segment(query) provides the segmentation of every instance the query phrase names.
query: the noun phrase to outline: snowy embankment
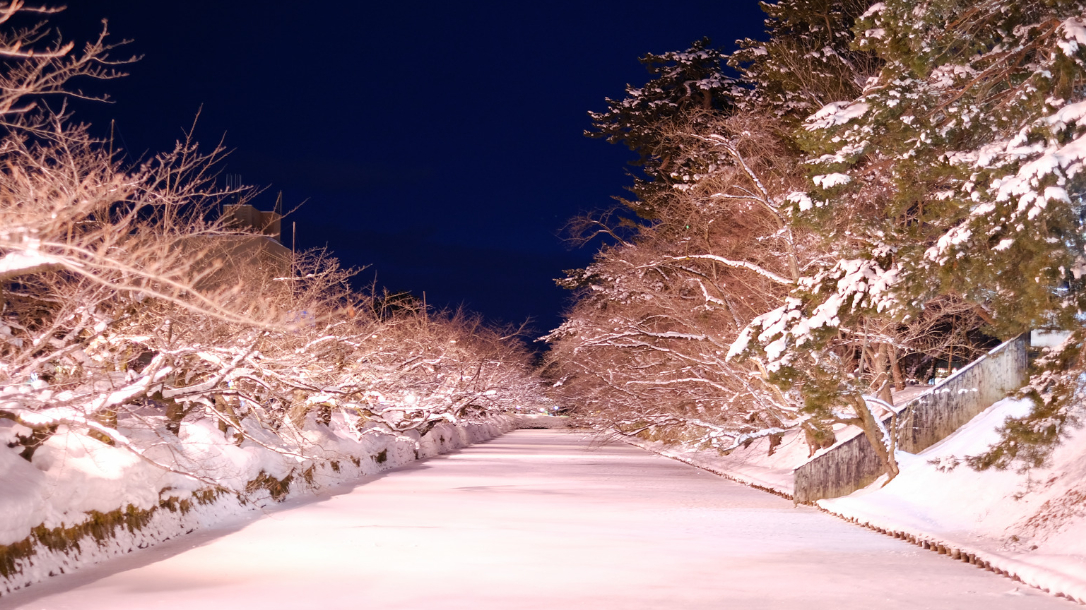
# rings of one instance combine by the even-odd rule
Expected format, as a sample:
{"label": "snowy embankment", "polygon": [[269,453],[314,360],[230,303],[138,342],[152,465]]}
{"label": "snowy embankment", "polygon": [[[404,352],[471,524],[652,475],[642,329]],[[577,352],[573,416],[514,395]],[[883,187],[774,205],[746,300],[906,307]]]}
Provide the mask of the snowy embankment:
{"label": "snowy embankment", "polygon": [[[840,424],[833,426],[836,442],[832,447],[820,449],[812,454],[806,441],[803,430],[794,429],[785,432],[776,446],[771,448],[771,436],[754,439],[748,446],[738,448],[726,455],[714,449],[705,449],[637,438],[624,438],[627,442],[669,458],[678,460],[741,483],[791,499],[794,491],[794,470],[806,462],[863,433],[858,427]],[[910,385],[904,391],[894,391],[895,403],[902,404],[931,389],[925,385]]]}
{"label": "snowy embankment", "polygon": [[518,413],[514,415],[516,427],[519,429],[563,429],[570,427],[570,418],[563,416],[557,416],[541,414],[526,414]]}
{"label": "snowy embankment", "polygon": [[[397,434],[378,426],[361,426],[341,411],[323,425],[310,415],[301,429],[281,430],[278,435],[255,427],[247,432],[254,438],[237,444],[209,421],[182,422],[177,435],[155,435],[133,421],[128,429],[122,420],[119,432],[144,449],[144,458],[62,426],[25,460],[11,445],[15,435],[27,432],[10,420],[0,420],[0,596],[44,579],[191,532],[237,514],[439,454],[495,437],[516,427],[514,417],[498,416],[471,422],[437,424],[421,437],[415,430]],[[172,465],[174,472],[161,467],[162,463]]]}
{"label": "snowy embankment", "polygon": [[1022,473],[1011,470],[974,471],[960,459],[984,452],[998,437],[997,430],[1008,417],[1025,415],[1031,408],[1029,401],[1006,399],[993,405],[946,439],[916,455],[899,453],[900,475],[887,485],[884,478],[848,497],[818,501],[820,507],[836,515],[1002,573],[1042,589],[1086,603],[1086,430],[1076,430],[1056,449],[1048,466]]}
{"label": "snowy embankment", "polygon": [[[1027,400],[1007,399],[997,402],[947,438],[918,454],[897,453],[902,473],[888,485],[884,477],[847,497],[817,501],[818,507],[840,517],[940,553],[1003,574],[1052,593],[1086,603],[1086,429],[1076,430],[1056,449],[1047,467],[1022,473],[1012,470],[975,471],[960,461],[965,457],[982,453],[999,438],[997,430],[1008,417],[1025,415],[1032,406]],[[641,439],[624,439],[646,449],[763,490],[790,498],[793,490],[792,470],[809,459],[802,433],[791,432],[769,456],[769,439],[763,438],[728,455]],[[859,431],[838,430],[839,440]]]}
{"label": "snowy embankment", "polygon": [[769,438],[765,437],[754,440],[749,447],[737,449],[726,456],[714,449],[698,449],[685,446],[677,446],[658,441],[652,441],[634,437],[621,437],[623,441],[663,456],[683,462],[740,483],[790,499],[793,494],[793,469],[807,459],[808,451],[802,432],[792,431],[785,434],[780,445],[775,448],[773,454],[769,454]]}

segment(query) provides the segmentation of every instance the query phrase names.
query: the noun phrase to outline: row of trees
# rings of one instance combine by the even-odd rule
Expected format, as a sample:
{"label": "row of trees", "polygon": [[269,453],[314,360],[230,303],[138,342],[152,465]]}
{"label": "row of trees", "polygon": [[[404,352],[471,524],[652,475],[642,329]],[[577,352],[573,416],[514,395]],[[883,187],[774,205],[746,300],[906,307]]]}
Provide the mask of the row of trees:
{"label": "row of trees", "polygon": [[[245,201],[253,192],[221,187],[216,179],[222,148],[202,154],[192,139],[134,166],[122,165],[110,143],[98,141],[64,109],[48,105],[49,96],[83,97],[73,86],[74,79],[121,77],[104,36],[79,51],[40,25],[0,35],[0,123],[0,418],[17,421],[17,448],[25,458],[61,426],[87,431],[104,442],[127,448],[153,461],[123,430],[138,429],[174,444],[185,420],[212,419],[228,437],[283,452],[304,449],[303,427],[327,423],[334,412],[346,412],[359,427],[424,433],[438,422],[483,416],[535,404],[538,394],[528,355],[515,336],[461,312],[435,314],[409,300],[351,290],[351,274],[324,251],[304,253],[281,265],[260,248],[246,250],[230,244],[265,239],[224,223],[217,213],[224,201]],[[0,7],[0,22],[25,13],[49,13],[15,1]],[[294,437],[297,443],[268,443],[274,437]]]}
{"label": "row of trees", "polygon": [[766,41],[742,40],[731,56],[711,49],[705,40],[684,52],[644,58],[653,80],[595,114],[593,135],[626,144],[641,156],[632,200],[608,214],[575,221],[577,235],[609,237],[592,265],[561,280],[579,296],[565,323],[552,333],[547,372],[563,396],[591,423],[626,435],[650,431],[659,437],[701,442],[726,451],[755,438],[802,426],[813,449],[832,441],[832,424],[861,426],[894,476],[893,436],[879,421],[908,381],[926,382],[938,367],[966,361],[994,343],[1033,328],[1074,330],[1061,356],[1051,355],[1029,391],[1038,403],[1034,415],[1008,424],[1003,442],[973,464],[1005,466],[1016,459],[1036,465],[1074,419],[1082,359],[1083,257],[1082,161],[1086,111],[1086,29],[1081,2],[937,1],[785,0],[763,7],[768,15]]}

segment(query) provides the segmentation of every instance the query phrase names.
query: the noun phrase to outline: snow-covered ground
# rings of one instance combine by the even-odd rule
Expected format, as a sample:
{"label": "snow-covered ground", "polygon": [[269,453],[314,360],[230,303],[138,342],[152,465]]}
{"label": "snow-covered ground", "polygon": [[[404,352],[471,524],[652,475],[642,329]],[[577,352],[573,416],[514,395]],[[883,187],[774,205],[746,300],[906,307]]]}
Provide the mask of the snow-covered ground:
{"label": "snow-covered ground", "polygon": [[659,454],[703,469],[753,487],[790,498],[793,494],[793,469],[808,459],[809,450],[801,431],[793,430],[785,433],[780,445],[776,447],[773,454],[769,454],[769,437],[764,437],[754,440],[749,447],[736,449],[726,456],[712,448],[708,450],[685,446],[676,446],[658,441],[648,441],[636,438],[622,439],[631,444]]}
{"label": "snow-covered ground", "polygon": [[1022,416],[1031,410],[1029,401],[1006,399],[990,407],[952,435],[918,455],[900,454],[901,474],[886,486],[883,479],[845,498],[819,501],[820,506],[836,514],[888,530],[917,536],[959,551],[978,554],[997,568],[1015,575],[1030,584],[1066,594],[1086,603],[1086,430],[1078,429],[1057,448],[1048,467],[1023,473],[1012,470],[976,472],[964,464],[952,467],[962,457],[981,453],[997,439],[997,429],[1008,416]]}
{"label": "snow-covered ground", "polygon": [[553,430],[522,430],[447,456],[429,460],[308,498],[298,498],[256,514],[37,585],[0,600],[0,608],[263,608],[474,608],[811,608],[858,609],[929,608],[1044,609],[1076,606],[969,566],[848,524],[810,507],[794,507],[792,503],[623,444],[599,446],[579,434]]}
{"label": "snow-covered ground", "polygon": [[[817,505],[831,513],[936,548],[942,545],[947,553],[976,558],[1031,585],[1086,602],[1086,429],[1077,430],[1054,452],[1050,466],[1021,474],[1014,470],[976,472],[963,463],[951,469],[946,467],[965,457],[982,453],[998,438],[997,430],[1007,417],[1028,414],[1030,403],[1009,398],[993,405],[949,437],[917,455],[898,452],[901,474],[884,488],[885,477],[848,497],[819,501]],[[742,483],[791,497],[793,486],[793,469],[809,459],[802,433],[789,432],[771,456],[767,437],[728,454],[633,439],[634,444],[674,459],[714,472]],[[837,430],[838,441],[861,433],[855,428]]]}
{"label": "snow-covered ground", "polygon": [[570,423],[569,417],[540,414],[524,414],[518,413],[514,416],[514,421],[518,429],[560,429],[569,427]]}
{"label": "snow-covered ground", "polygon": [[[821,449],[812,456],[801,430],[790,430],[784,434],[780,444],[770,453],[770,437],[762,437],[754,440],[749,446],[739,448],[725,455],[715,450],[707,450],[686,446],[676,446],[657,441],[647,441],[635,438],[627,440],[633,444],[668,457],[697,466],[745,484],[791,498],[794,487],[794,469],[816,456],[833,449]],[[910,385],[901,391],[894,391],[895,404],[901,405],[933,388],[926,385]],[[833,430],[839,444],[863,433],[855,426],[835,425]]]}
{"label": "snow-covered ground", "polygon": [[310,415],[300,430],[283,426],[277,433],[244,419],[249,437],[239,444],[206,419],[182,422],[178,436],[157,434],[137,420],[122,420],[118,431],[144,451],[140,457],[125,447],[114,447],[63,425],[34,452],[30,462],[7,444],[20,431],[17,423],[0,418],[0,596],[44,579],[146,547],[289,498],[308,495],[327,487],[486,440],[514,428],[513,417],[497,416],[484,421],[438,424],[421,438],[417,432],[395,433],[379,426],[361,428],[345,411],[335,413],[326,426]]}

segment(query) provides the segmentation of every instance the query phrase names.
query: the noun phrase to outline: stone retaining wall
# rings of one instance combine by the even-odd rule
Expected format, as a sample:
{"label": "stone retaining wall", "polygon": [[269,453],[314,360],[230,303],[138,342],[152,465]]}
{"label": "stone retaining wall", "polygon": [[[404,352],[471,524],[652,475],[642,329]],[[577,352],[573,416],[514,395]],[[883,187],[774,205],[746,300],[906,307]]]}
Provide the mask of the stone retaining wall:
{"label": "stone retaining wall", "polygon": [[[948,378],[931,390],[897,407],[898,444],[901,450],[916,454],[949,435],[982,411],[1022,385],[1026,379],[1028,334],[1004,343]],[[845,496],[868,485],[883,474],[883,467],[865,435],[861,432],[841,441],[794,470],[794,500],[798,503],[811,503],[817,500]],[[890,426],[892,417],[887,417],[883,424]]]}

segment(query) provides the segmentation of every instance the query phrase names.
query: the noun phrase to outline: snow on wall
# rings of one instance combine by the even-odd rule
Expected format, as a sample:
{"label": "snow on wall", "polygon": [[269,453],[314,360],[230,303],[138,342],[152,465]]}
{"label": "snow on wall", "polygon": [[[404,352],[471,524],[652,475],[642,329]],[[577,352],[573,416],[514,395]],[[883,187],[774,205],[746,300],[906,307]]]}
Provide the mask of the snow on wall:
{"label": "snow on wall", "polygon": [[[1022,385],[1026,376],[1028,338],[1022,336],[1006,342],[925,393],[899,407],[899,446],[902,451],[916,453],[945,438],[985,409]],[[838,440],[837,444],[794,469],[793,497],[797,503],[810,503],[820,499],[835,498],[847,495],[866,486],[883,474],[883,467],[866,437],[856,429],[852,435]],[[883,423],[888,426],[892,421],[889,417]]]}
{"label": "snow on wall", "polygon": [[[287,498],[308,494],[333,485],[354,482],[358,478],[494,438],[517,427],[513,417],[497,415],[486,420],[439,424],[420,437],[414,430],[400,435],[376,428],[360,434],[346,426],[306,424],[303,434],[326,455],[322,460],[303,460],[248,443],[237,447],[206,422],[184,422],[180,437],[196,448],[205,471],[213,471],[221,487],[217,492],[196,480],[152,466],[128,452],[72,431],[61,430],[35,452],[32,463],[0,444],[0,596],[53,576],[143,548]],[[0,437],[14,424],[0,419]],[[163,449],[183,453],[192,450],[176,446]]]}

